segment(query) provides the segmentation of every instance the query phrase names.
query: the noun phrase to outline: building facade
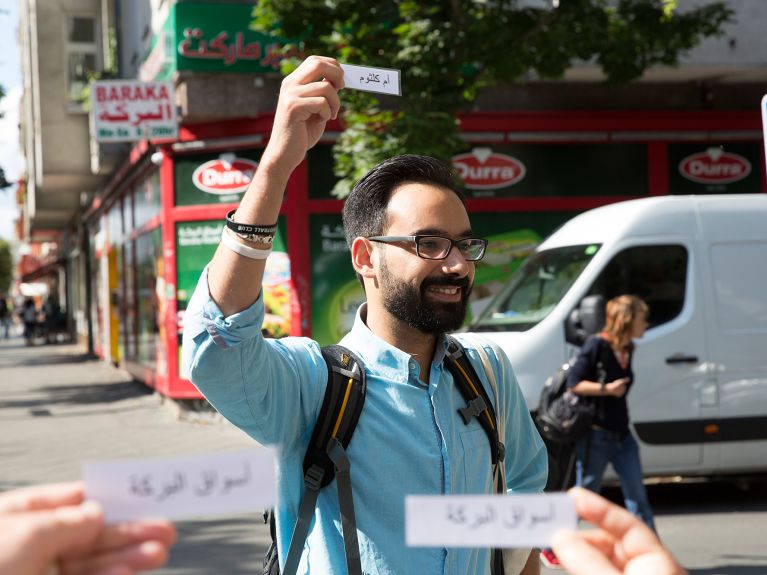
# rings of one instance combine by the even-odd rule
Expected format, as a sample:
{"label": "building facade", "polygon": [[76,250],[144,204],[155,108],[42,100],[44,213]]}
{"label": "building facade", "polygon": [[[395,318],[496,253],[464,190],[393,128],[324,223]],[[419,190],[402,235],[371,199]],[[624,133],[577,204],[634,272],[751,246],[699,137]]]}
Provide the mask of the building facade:
{"label": "building facade", "polygon": [[[25,81],[23,132],[28,168],[24,206],[25,238],[33,243],[41,233],[54,234],[60,250],[48,266],[55,269],[74,334],[100,356],[125,368],[163,393],[178,398],[199,397],[179,367],[183,313],[201,270],[218,243],[225,214],[237,204],[253,174],[270,131],[280,80],[277,41],[248,29],[253,2],[198,2],[90,0],[25,1],[21,26]],[[604,85],[597,69],[585,64],[573,67],[560,82],[532,81],[482,92],[473,111],[460,117],[465,149],[452,162],[465,181],[474,230],[492,240],[488,255],[478,268],[473,307],[477,310],[545,236],[578,212],[607,203],[651,195],[767,192],[759,103],[767,78],[767,48],[760,41],[759,23],[767,19],[767,4],[757,0],[732,0],[738,19],[721,39],[708,40],[688,55],[679,69],[650,69],[640,81],[622,87]],[[350,325],[363,294],[350,267],[341,224],[341,202],[329,194],[335,182],[330,148],[341,127],[332,123],[320,144],[311,150],[288,184],[274,255],[269,259],[264,292],[268,313],[265,328],[273,335],[310,335],[325,345],[337,341]],[[179,131],[174,137],[142,139],[130,144],[96,142],[82,103],[89,71],[122,78],[173,82]],[[48,70],[50,59],[63,56],[67,67]]]}

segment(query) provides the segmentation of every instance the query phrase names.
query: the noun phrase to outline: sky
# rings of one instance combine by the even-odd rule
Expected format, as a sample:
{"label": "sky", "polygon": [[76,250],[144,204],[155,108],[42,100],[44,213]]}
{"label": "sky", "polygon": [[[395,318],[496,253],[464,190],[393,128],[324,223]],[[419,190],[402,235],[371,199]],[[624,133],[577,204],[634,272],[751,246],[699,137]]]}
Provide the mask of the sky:
{"label": "sky", "polygon": [[[21,175],[24,164],[19,152],[19,135],[18,131],[19,111],[19,100],[22,89],[19,49],[17,38],[18,20],[18,0],[0,0],[0,83],[6,94],[0,103],[0,111],[4,115],[0,120],[0,166],[4,169],[7,181],[15,182]],[[15,186],[0,191],[0,237],[9,241],[14,240],[14,220],[18,217],[15,202]]]}

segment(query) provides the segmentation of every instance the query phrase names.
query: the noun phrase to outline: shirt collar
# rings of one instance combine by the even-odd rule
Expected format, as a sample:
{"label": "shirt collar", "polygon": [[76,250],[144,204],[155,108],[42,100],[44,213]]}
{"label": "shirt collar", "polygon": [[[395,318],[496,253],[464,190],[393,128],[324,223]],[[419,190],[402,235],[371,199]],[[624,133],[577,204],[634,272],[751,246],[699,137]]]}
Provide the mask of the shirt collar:
{"label": "shirt collar", "polygon": [[[411,361],[411,355],[388,343],[372,332],[365,323],[367,311],[367,303],[363,303],[357,310],[353,326],[349,333],[341,340],[340,344],[351,349],[360,356],[364,363],[379,372],[384,377],[398,382],[405,383],[409,380]],[[447,351],[447,341],[444,335],[438,338],[433,362],[439,365],[445,359]],[[421,374],[423,379],[425,374]]]}

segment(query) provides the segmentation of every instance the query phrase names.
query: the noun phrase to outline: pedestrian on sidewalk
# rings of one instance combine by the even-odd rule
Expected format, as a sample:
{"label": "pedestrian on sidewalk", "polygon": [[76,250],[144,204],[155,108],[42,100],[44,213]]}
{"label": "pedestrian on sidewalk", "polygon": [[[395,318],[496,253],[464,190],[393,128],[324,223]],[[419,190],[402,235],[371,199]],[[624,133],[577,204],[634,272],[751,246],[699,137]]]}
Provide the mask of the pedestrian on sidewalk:
{"label": "pedestrian on sidewalk", "polygon": [[[576,362],[570,370],[567,385],[576,394],[593,398],[596,407],[591,430],[576,443],[576,484],[598,493],[601,488],[603,476],[609,462],[619,477],[626,508],[644,521],[651,529],[655,530],[653,515],[644,485],[638,443],[630,429],[627,396],[633,383],[632,357],[635,347],[634,340],[642,337],[647,327],[648,307],[644,301],[634,295],[621,295],[606,302],[605,328],[600,334],[590,337],[584,344]],[[600,378],[597,373],[600,345],[606,344],[608,351],[603,367],[604,377]]]}
{"label": "pedestrian on sidewalk", "polygon": [[[352,264],[363,285],[367,301],[359,308],[352,331],[340,342],[363,360],[367,381],[366,401],[348,451],[354,478],[354,501],[362,572],[379,574],[460,575],[490,572],[491,550],[476,548],[432,549],[405,546],[405,494],[486,494],[495,493],[488,440],[475,416],[463,420],[458,411],[466,405],[448,368],[447,333],[462,327],[478,261],[483,257],[487,241],[474,235],[463,198],[450,168],[432,157],[405,155],[382,162],[359,181],[344,204],[343,221]],[[194,384],[221,413],[261,443],[278,445],[277,543],[281,570],[295,525],[304,484],[303,458],[323,400],[329,372],[316,342],[306,338],[264,339],[261,330],[264,314],[262,279],[287,181],[340,109],[338,92],[343,86],[343,70],[333,58],[311,56],[283,81],[271,135],[255,175],[232,219],[259,231],[243,236],[226,227],[212,262],[205,269],[185,314],[183,360]],[[508,426],[497,430],[505,449],[506,490],[511,493],[542,493],[547,477],[547,454],[507,358],[489,346],[463,339],[465,352],[491,398],[495,398],[476,346],[481,345],[499,387],[496,410],[506,410]],[[326,488],[319,493],[311,529],[297,565],[298,573],[343,573],[347,566],[336,492]],[[523,574],[539,573],[538,553],[523,549]]]}
{"label": "pedestrian on sidewalk", "polygon": [[3,338],[8,339],[9,337],[9,331],[11,322],[12,312],[10,308],[9,301],[4,294],[0,294],[0,330],[2,330],[4,334]]}
{"label": "pedestrian on sidewalk", "polygon": [[33,345],[36,334],[37,328],[38,311],[35,303],[32,298],[26,298],[22,308],[20,314],[24,327],[23,335],[25,339],[25,344],[29,346]]}

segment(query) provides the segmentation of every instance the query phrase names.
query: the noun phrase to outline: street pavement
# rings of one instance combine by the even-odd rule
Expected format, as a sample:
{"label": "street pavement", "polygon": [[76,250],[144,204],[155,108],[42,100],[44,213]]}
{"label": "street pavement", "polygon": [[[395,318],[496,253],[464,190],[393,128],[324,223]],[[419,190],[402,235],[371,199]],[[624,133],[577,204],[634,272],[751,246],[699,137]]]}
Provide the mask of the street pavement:
{"label": "street pavement", "polygon": [[[80,479],[82,461],[219,452],[255,446],[250,438],[210,411],[182,409],[110,365],[86,356],[78,346],[61,344],[26,346],[20,336],[0,343],[0,490],[40,483]],[[693,575],[767,575],[767,555],[764,551],[764,526],[767,521],[767,492],[760,483],[751,496],[725,487],[703,484],[697,487],[655,488],[650,492],[660,536]],[[261,573],[261,560],[270,539],[259,514],[242,514],[179,522],[179,540],[166,567],[154,572],[164,575],[233,575]],[[620,500],[620,492],[613,489],[611,499]],[[562,572],[543,568],[542,575]]]}
{"label": "street pavement", "polygon": [[[184,410],[106,363],[87,356],[79,346],[67,344],[25,346],[22,337],[13,337],[0,343],[0,490],[48,482],[75,480],[81,478],[81,463],[85,460],[164,456],[229,451],[255,446],[253,440],[212,412]],[[268,545],[269,535],[259,513],[178,522],[179,541],[173,549],[168,566],[154,572],[165,575],[253,574],[261,572],[261,559]]]}

